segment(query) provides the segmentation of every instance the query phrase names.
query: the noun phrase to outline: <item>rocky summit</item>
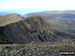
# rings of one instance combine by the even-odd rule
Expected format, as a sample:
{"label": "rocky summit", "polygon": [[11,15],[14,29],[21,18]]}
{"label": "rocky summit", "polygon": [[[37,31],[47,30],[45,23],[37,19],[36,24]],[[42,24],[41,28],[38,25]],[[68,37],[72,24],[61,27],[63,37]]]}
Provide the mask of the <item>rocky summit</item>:
{"label": "rocky summit", "polygon": [[24,19],[17,22],[11,23],[4,26],[1,26],[0,29],[0,35],[4,37],[2,38],[5,38],[9,41],[7,42],[18,43],[24,43],[37,42],[49,42],[58,41],[55,39],[57,39],[50,26],[43,17],[39,16],[31,16],[33,17],[29,17]]}

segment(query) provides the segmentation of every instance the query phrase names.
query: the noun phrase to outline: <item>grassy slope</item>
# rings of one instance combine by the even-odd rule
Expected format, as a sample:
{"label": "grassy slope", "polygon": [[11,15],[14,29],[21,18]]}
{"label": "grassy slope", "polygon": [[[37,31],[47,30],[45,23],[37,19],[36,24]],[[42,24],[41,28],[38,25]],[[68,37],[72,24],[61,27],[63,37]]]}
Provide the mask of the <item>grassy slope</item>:
{"label": "grassy slope", "polygon": [[[75,25],[74,26],[72,21],[71,22],[69,22],[70,20],[49,19],[48,22],[54,28],[57,28],[62,30],[71,30],[71,31],[74,30],[75,31]],[[72,24],[69,25],[69,23],[72,23]],[[70,29],[69,26],[71,26]],[[72,26],[71,26],[72,25]]]}
{"label": "grassy slope", "polygon": [[16,22],[22,20],[22,17],[18,16],[20,15],[14,14],[10,14],[5,16],[0,17],[0,26],[4,26],[8,24]]}
{"label": "grassy slope", "polygon": [[[16,22],[22,20],[22,17],[16,14],[11,14],[4,16],[0,16],[0,27],[3,26],[8,25],[8,24]],[[1,34],[0,35],[0,44],[3,43],[12,43],[10,42],[9,42],[7,38]]]}

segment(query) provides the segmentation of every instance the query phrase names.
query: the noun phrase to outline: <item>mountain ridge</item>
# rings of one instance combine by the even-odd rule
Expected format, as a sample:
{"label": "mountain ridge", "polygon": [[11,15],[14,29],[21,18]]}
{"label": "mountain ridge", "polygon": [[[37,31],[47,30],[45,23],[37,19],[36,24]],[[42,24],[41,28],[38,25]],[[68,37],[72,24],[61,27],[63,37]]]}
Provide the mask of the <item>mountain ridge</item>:
{"label": "mountain ridge", "polygon": [[49,25],[43,17],[35,16],[31,17],[29,17],[25,19],[14,23],[8,24],[4,26],[0,27],[0,30],[2,30],[0,33],[4,36],[6,36],[8,38],[9,42],[20,43],[28,43],[33,41],[36,42],[51,42],[56,41],[56,37],[52,31],[50,26]]}
{"label": "mountain ridge", "polygon": [[22,17],[20,15],[16,14],[9,14],[5,16],[1,16],[0,19],[0,26],[2,26],[12,23],[22,20]]}
{"label": "mountain ridge", "polygon": [[[21,17],[20,15],[12,14],[11,15],[2,16],[2,18],[5,17],[2,23],[4,24],[5,21],[6,22],[9,22],[5,20],[6,18],[8,20],[9,18],[11,22],[12,21],[12,23],[10,22],[11,23],[7,24],[5,23],[6,24],[1,26],[0,27],[0,43],[23,43],[38,42],[61,42],[65,39],[67,38],[68,39],[75,39],[75,37],[74,33],[70,33],[70,32],[64,30],[63,32],[62,30],[57,28],[57,29],[52,27],[50,23],[49,25],[49,23],[44,17],[40,16],[33,16],[25,18]],[[53,20],[56,24],[57,21],[57,25],[60,21],[56,20],[55,21]],[[14,22],[13,23],[12,19],[14,18],[14,20],[19,20]],[[20,20],[17,19],[20,17]],[[51,23],[53,21],[51,20],[50,20]],[[12,15],[14,16],[11,16]],[[15,18],[16,17],[18,18]],[[7,18],[6,17],[7,16]]]}

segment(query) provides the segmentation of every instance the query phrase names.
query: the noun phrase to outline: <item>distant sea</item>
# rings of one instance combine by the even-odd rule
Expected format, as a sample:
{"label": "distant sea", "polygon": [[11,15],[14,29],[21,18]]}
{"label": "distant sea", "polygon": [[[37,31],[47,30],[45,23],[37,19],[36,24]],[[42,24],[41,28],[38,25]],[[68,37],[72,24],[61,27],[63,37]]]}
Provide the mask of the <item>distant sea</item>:
{"label": "distant sea", "polygon": [[22,16],[26,14],[31,13],[37,12],[46,11],[43,9],[1,9],[0,12],[0,16],[4,16],[5,15],[14,13],[18,14]]}

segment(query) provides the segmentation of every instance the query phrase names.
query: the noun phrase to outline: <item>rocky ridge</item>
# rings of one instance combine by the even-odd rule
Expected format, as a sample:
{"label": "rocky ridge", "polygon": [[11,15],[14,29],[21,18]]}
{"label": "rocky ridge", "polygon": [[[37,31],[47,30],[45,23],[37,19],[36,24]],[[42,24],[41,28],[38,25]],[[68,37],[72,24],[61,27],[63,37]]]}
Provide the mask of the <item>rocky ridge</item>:
{"label": "rocky ridge", "polygon": [[8,39],[8,41],[16,43],[28,43],[33,41],[34,42],[51,42],[56,41],[56,37],[51,29],[50,25],[49,25],[43,17],[37,16],[32,16],[34,17],[29,17],[23,20],[21,20],[18,22],[13,23],[5,25],[5,26],[0,27],[0,31],[1,29],[0,34],[3,34],[1,35],[6,36],[4,37]]}

